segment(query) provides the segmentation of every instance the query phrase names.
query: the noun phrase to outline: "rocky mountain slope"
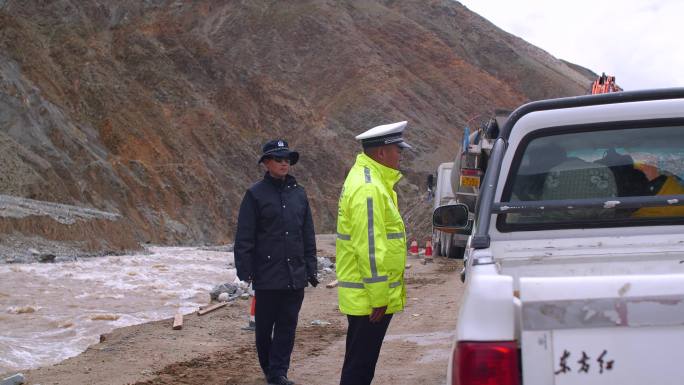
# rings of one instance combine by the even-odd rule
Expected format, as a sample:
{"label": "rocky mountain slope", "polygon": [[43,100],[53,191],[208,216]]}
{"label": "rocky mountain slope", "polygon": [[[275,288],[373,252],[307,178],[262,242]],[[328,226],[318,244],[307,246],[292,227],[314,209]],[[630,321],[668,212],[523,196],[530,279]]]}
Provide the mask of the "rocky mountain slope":
{"label": "rocky mountain slope", "polygon": [[[416,149],[404,162],[406,179],[399,186],[400,198],[409,218],[409,230],[420,238],[427,237],[428,204],[422,199],[424,177],[451,158],[465,121],[491,113],[496,108],[512,108],[533,99],[584,94],[592,79],[590,72],[561,60],[501,30],[453,0],[389,0],[359,1],[313,0],[278,1],[274,0],[192,1],[158,0],[78,1],[0,0],[0,194],[92,209],[118,216],[115,221],[101,220],[86,234],[91,240],[81,249],[114,251],[134,247],[135,242],[200,244],[231,242],[238,206],[245,189],[262,175],[256,162],[263,142],[271,137],[285,137],[303,156],[292,172],[308,190],[318,232],[334,232],[338,192],[359,148],[353,136],[375,125],[408,119],[407,137]],[[85,236],[82,227],[51,220],[52,229],[39,214],[18,218],[6,217],[0,207],[0,221],[13,221],[0,227],[3,239],[38,236],[59,241]]]}

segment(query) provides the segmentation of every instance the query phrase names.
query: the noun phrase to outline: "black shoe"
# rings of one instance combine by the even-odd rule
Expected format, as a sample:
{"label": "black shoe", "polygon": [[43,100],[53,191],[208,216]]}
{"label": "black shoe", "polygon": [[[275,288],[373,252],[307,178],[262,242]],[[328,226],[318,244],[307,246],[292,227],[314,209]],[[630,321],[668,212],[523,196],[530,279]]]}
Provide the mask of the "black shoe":
{"label": "black shoe", "polygon": [[295,383],[287,378],[286,376],[276,376],[268,379],[268,384],[271,385],[295,385]]}

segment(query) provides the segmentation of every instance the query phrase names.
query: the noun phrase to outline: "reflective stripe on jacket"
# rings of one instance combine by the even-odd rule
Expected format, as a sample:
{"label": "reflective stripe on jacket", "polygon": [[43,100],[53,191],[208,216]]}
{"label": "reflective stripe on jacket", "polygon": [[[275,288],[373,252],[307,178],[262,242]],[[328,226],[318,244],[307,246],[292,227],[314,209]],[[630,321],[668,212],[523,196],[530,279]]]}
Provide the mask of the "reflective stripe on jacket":
{"label": "reflective stripe on jacket", "polygon": [[359,154],[345,181],[340,197],[338,213],[336,248],[336,269],[338,281],[338,293],[339,307],[342,313],[350,315],[369,315],[373,308],[387,306],[386,314],[390,314],[403,310],[406,300],[406,294],[403,277],[406,260],[406,244],[404,224],[398,209],[396,192],[392,189],[402,176],[399,171],[383,166],[364,154]]}

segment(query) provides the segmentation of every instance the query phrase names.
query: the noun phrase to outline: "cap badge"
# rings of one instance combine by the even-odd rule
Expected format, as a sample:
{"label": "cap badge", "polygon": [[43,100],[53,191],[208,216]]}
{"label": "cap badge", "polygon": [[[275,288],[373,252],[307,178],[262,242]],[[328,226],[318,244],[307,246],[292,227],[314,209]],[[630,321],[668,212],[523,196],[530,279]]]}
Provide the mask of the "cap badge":
{"label": "cap badge", "polygon": [[277,147],[284,147],[284,142],[282,141],[278,141],[277,145],[279,146]]}

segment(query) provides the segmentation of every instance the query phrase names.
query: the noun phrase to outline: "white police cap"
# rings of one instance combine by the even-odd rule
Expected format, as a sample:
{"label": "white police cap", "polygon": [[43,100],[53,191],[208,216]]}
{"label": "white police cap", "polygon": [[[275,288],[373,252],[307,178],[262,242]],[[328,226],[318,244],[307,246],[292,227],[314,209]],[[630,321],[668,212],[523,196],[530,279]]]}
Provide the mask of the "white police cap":
{"label": "white police cap", "polygon": [[407,121],[400,121],[402,122],[393,123],[374,127],[355,137],[358,140],[360,140],[364,148],[374,147],[391,144],[396,144],[403,148],[413,148],[406,142],[405,142],[402,136],[404,130],[407,124]]}

